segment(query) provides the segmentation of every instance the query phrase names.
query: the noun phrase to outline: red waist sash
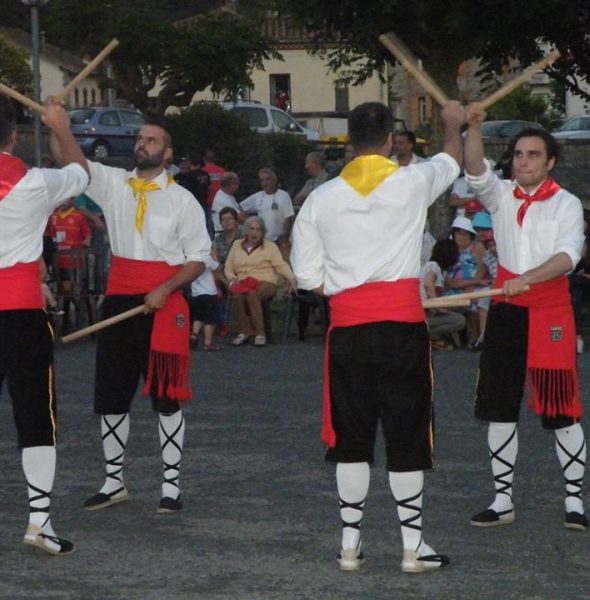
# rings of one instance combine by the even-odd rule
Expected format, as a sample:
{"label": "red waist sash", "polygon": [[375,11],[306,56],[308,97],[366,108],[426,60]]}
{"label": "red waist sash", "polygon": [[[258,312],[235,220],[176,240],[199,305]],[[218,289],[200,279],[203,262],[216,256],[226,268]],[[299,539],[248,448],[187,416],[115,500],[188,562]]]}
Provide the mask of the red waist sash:
{"label": "red waist sash", "polygon": [[[168,296],[164,306],[155,312],[150,344],[150,355],[148,369],[142,393],[150,395],[155,374],[157,377],[157,395],[181,401],[190,399],[192,396],[189,379],[189,347],[190,323],[188,307],[181,290],[177,290]],[[182,265],[169,265],[162,261],[144,261],[113,256],[108,281],[106,295],[119,295],[146,294],[172,277],[181,269]]]}
{"label": "red waist sash", "polygon": [[35,261],[28,263],[18,263],[13,266],[5,268],[0,268],[0,310],[36,309],[40,309],[44,307],[44,303],[41,288],[41,274],[39,261]]}
{"label": "red waist sash", "polygon": [[[577,370],[575,343],[576,338],[574,317],[569,290],[568,278],[564,275],[541,283],[532,284],[529,291],[519,295],[508,297],[499,295],[496,300],[528,308],[529,314],[529,323],[527,357],[527,378],[526,393],[528,403],[536,413],[552,417],[559,415],[580,417],[583,411],[581,403]],[[496,287],[502,287],[505,280],[519,276],[498,265]]]}
{"label": "red waist sash", "polygon": [[330,327],[326,338],[324,368],[322,439],[329,447],[334,447],[336,443],[336,434],[333,428],[331,416],[331,406],[329,372],[329,343],[331,330],[335,327],[344,327],[384,321],[421,322],[425,321],[425,315],[420,298],[419,287],[419,279],[412,278],[389,282],[370,282],[342,292],[330,297]]}

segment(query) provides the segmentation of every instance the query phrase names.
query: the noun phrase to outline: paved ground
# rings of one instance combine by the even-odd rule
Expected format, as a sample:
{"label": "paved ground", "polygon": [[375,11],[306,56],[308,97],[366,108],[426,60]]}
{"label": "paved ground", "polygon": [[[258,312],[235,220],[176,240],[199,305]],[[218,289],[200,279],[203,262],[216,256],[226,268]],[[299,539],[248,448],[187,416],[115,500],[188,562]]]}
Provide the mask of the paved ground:
{"label": "paved ground", "polygon": [[[563,529],[562,482],[551,438],[528,413],[522,421],[516,491],[517,519],[513,525],[484,531],[468,525],[469,515],[486,507],[493,493],[485,445],[485,429],[470,417],[477,356],[462,350],[435,358],[437,421],[437,469],[427,476],[425,529],[427,542],[450,555],[454,563],[446,572],[417,575],[400,573],[401,542],[395,510],[387,485],[382,451],[378,453],[363,529],[364,548],[368,559],[364,572],[340,573],[334,560],[339,547],[339,523],[333,469],[324,463],[319,435],[322,348],[320,336],[305,341],[259,348],[229,348],[217,354],[195,353],[193,375],[197,398],[187,409],[187,439],[182,475],[185,509],[178,515],[156,515],[161,473],[156,419],[143,398],[135,399],[125,473],[131,501],[93,514],[81,510],[82,501],[97,490],[103,479],[97,419],[91,413],[94,343],[86,342],[57,352],[61,434],[52,518],[58,533],[77,543],[77,554],[56,559],[20,543],[26,524],[26,495],[9,404],[5,393],[0,404],[0,465],[3,495],[0,504],[0,599],[54,598],[83,600],[272,599],[501,599],[560,600],[590,598],[590,535]],[[581,359],[583,389],[590,395],[588,355]]]}

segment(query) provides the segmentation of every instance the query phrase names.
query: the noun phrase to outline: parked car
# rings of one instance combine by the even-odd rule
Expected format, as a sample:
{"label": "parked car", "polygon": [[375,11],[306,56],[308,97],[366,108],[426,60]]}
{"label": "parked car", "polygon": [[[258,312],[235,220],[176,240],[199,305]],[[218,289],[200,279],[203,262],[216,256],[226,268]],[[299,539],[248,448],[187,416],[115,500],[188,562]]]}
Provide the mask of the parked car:
{"label": "parked car", "polygon": [[225,102],[222,107],[243,119],[253,129],[263,134],[274,133],[289,133],[304,136],[311,141],[317,141],[320,137],[318,132],[303,126],[295,119],[284,111],[276,107],[256,102]]}
{"label": "parked car", "polygon": [[583,115],[581,116],[573,117],[567,120],[558,128],[552,132],[553,137],[557,139],[590,139],[590,115]]}
{"label": "parked car", "polygon": [[77,108],[70,112],[71,130],[78,143],[86,155],[101,158],[114,155],[132,155],[134,147],[136,134],[146,121],[145,117],[139,112],[134,110],[112,107]]}
{"label": "parked car", "polygon": [[524,120],[494,120],[490,121],[486,121],[482,123],[482,136],[485,138],[495,137],[508,138],[512,138],[525,129],[532,128],[542,129],[542,126],[537,123]]}

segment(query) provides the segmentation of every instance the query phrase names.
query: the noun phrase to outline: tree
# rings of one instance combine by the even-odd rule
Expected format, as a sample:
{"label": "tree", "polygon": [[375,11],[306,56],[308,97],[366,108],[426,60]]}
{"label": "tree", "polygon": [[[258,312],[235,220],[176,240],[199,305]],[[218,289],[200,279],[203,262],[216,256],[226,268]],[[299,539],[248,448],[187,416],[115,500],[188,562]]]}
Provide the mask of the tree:
{"label": "tree", "polygon": [[[154,0],[114,0],[102,3],[80,2],[76,0],[53,0],[46,10],[45,21],[49,40],[72,51],[94,56],[114,36],[120,41],[120,46],[110,55],[114,82],[121,95],[143,111],[163,113],[171,106],[187,106],[196,92],[210,86],[214,92],[235,92],[239,87],[251,85],[249,73],[253,68],[262,68],[262,60],[276,55],[270,48],[269,40],[261,34],[254,13],[248,11],[243,14],[222,10],[204,12],[191,20],[176,25],[172,20],[182,7],[186,10],[186,2],[165,2],[170,13],[164,18],[161,3]],[[204,11],[214,3],[202,1],[198,3]]]}
{"label": "tree", "polygon": [[[376,72],[383,78],[384,64],[396,62],[377,40],[380,34],[394,31],[423,63],[424,68],[450,98],[460,98],[457,81],[458,67],[469,59],[480,59],[482,66],[492,73],[500,74],[517,59],[522,65],[528,65],[545,54],[544,47],[555,45],[564,58],[546,71],[580,93],[579,80],[590,75],[590,1],[586,0],[541,0],[534,2],[526,0],[455,0],[449,3],[438,0],[337,0],[276,0],[278,11],[294,18],[295,23],[311,32],[318,51],[323,53],[332,69],[341,74],[342,80],[355,85]],[[449,222],[450,212],[447,203],[435,203],[430,210],[430,222],[435,233],[441,234]],[[434,150],[441,146],[441,137],[439,111],[434,111],[432,125]]]}
{"label": "tree", "polygon": [[524,85],[502,99],[492,106],[488,112],[488,118],[491,120],[514,119],[522,119],[537,122],[544,126],[548,126],[551,119],[547,114],[548,108],[547,104],[543,98],[532,93],[530,86]]}
{"label": "tree", "polygon": [[393,30],[423,63],[425,69],[450,97],[458,98],[457,70],[462,61],[479,58],[488,70],[499,73],[515,58],[526,66],[543,55],[545,45],[555,45],[565,57],[547,71],[554,77],[561,79],[570,89],[579,90],[579,79],[590,76],[590,3],[586,0],[568,0],[566,7],[562,0],[543,0],[534,3],[527,0],[457,0],[451,3],[428,0],[368,0],[362,3],[355,0],[276,0],[281,13],[292,15],[298,25],[313,32],[318,49],[329,47],[324,52],[332,69],[342,73],[349,83],[360,83],[374,72],[382,73],[385,62],[394,60],[376,39],[381,34]]}
{"label": "tree", "polygon": [[15,46],[6,40],[4,36],[0,35],[0,81],[9,86],[21,91],[26,91],[30,89],[32,81],[32,73],[27,61],[28,56],[27,52]]}

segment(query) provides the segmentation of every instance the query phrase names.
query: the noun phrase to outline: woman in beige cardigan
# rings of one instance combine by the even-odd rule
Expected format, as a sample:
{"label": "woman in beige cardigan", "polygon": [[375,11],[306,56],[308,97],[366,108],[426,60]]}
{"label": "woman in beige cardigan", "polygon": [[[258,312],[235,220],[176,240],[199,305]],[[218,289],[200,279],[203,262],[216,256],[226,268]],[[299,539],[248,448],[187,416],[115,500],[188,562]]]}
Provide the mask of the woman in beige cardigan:
{"label": "woman in beige cardigan", "polygon": [[287,292],[292,294],[297,288],[296,279],[289,265],[285,262],[277,245],[271,241],[264,239],[266,229],[263,220],[255,215],[245,220],[245,236],[243,240],[237,240],[233,243],[225,264],[225,275],[229,282],[229,289],[232,296],[232,301],[236,307],[240,331],[231,343],[236,346],[243,345],[254,334],[254,346],[265,346],[266,340],[262,307],[262,301],[273,297],[276,293],[279,273],[289,281]]}

